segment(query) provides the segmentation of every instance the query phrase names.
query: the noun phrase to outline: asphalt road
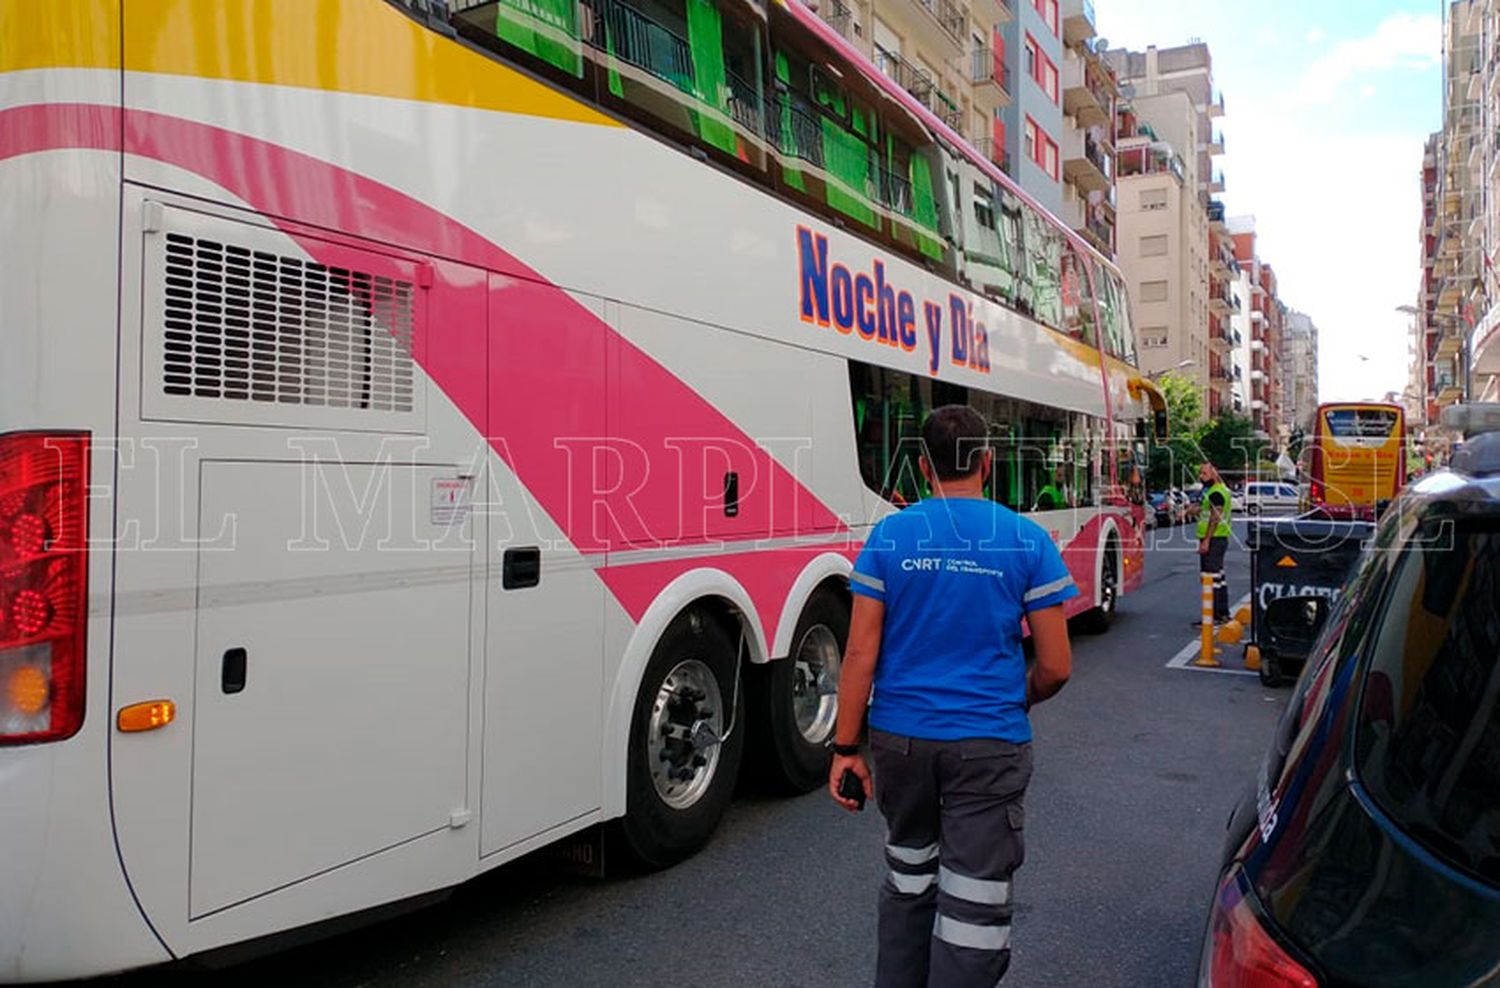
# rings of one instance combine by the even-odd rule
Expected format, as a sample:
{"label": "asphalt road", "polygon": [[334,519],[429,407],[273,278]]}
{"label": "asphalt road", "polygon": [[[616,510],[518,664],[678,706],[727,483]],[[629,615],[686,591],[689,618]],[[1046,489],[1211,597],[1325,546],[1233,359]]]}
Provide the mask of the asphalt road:
{"label": "asphalt road", "polygon": [[[1191,984],[1227,814],[1240,791],[1250,783],[1287,692],[1264,690],[1256,678],[1164,667],[1194,635],[1187,623],[1198,614],[1196,555],[1179,529],[1176,542],[1156,545],[1148,555],[1146,587],[1123,600],[1114,630],[1102,637],[1076,637],[1074,679],[1058,698],[1035,711],[1036,768],[1027,803],[1027,862],[1016,879],[1017,911],[1009,986],[1181,986]],[[109,988],[241,985],[398,988],[549,986],[853,986],[869,983],[875,947],[874,896],[882,878],[883,829],[878,814],[846,815],[820,793],[790,800],[743,793],[710,846],[694,858],[664,873],[599,881],[568,877],[540,857],[515,863],[465,886],[446,902],[360,930],[217,971],[157,970],[111,980]],[[1247,590],[1248,564],[1242,550],[1230,553],[1231,594],[1237,599]]]}

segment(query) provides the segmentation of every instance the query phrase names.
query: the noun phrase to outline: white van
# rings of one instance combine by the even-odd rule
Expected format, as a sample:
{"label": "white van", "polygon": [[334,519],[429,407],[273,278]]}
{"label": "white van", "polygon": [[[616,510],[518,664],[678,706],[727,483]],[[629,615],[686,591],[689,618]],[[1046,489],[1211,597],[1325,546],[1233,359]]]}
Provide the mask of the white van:
{"label": "white van", "polygon": [[1298,510],[1300,502],[1298,485],[1290,482],[1263,482],[1251,481],[1246,484],[1244,493],[1235,497],[1235,508],[1254,516],[1263,513],[1293,513]]}

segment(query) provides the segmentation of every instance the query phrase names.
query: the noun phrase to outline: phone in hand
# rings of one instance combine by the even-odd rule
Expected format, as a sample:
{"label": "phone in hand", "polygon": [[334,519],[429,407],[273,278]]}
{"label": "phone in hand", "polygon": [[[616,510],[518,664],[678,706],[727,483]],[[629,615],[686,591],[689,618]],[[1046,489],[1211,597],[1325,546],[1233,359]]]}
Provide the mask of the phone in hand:
{"label": "phone in hand", "polygon": [[865,788],[859,776],[850,769],[846,768],[840,779],[838,789],[838,795],[842,798],[854,801],[857,805],[857,811],[863,811],[866,800]]}

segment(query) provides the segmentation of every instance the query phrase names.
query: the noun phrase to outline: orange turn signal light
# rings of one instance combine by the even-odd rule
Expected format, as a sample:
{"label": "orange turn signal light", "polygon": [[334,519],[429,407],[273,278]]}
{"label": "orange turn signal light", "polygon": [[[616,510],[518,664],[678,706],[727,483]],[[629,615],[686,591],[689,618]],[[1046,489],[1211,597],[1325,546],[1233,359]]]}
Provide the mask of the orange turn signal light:
{"label": "orange turn signal light", "polygon": [[133,704],[120,709],[117,716],[117,726],[120,731],[128,733],[153,730],[167,725],[175,719],[175,703],[169,700],[157,700]]}

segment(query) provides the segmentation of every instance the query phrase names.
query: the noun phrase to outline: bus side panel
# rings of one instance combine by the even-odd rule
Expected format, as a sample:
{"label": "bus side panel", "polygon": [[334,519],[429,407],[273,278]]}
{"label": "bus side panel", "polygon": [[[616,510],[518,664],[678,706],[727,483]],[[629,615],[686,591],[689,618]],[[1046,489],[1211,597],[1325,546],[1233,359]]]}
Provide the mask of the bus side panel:
{"label": "bus side panel", "polygon": [[[483,274],[327,234],[277,229],[262,218],[206,203],[224,193],[184,172],[138,164],[155,189],[126,186],[123,426],[140,455],[120,480],[120,512],[139,540],[139,550],[121,556],[119,579],[130,605],[118,616],[115,691],[122,702],[164,697],[178,703],[178,720],[163,730],[117,737],[112,762],[120,851],[145,910],[174,952],[185,955],[454,884],[473,874],[478,860],[476,722],[469,697],[478,677],[477,547],[464,496],[484,449],[478,428],[427,378],[422,361],[429,349],[471,346],[485,325]],[[384,355],[353,378],[372,390],[355,402],[294,390],[251,401],[210,385],[216,361],[199,359],[191,395],[180,392],[166,332],[187,334],[201,359],[218,351],[217,298],[234,294],[233,278],[248,279],[258,298],[279,300],[264,318],[288,328],[263,340],[348,348],[322,365],[362,363],[371,349]],[[287,380],[321,380],[317,363],[299,364],[298,347],[269,356]],[[244,649],[242,688],[236,686],[231,653]],[[187,274],[184,249],[202,262]],[[172,185],[198,199],[155,191]],[[265,264],[236,270],[251,254]],[[196,298],[191,313],[169,307]]]}
{"label": "bus side panel", "polygon": [[0,433],[24,430],[86,431],[92,440],[89,578],[84,720],[79,733],[64,741],[0,749],[0,982],[63,978],[167,960],[168,956],[143,919],[120,868],[112,832],[107,770],[112,718],[109,691],[115,411],[120,171],[118,157],[118,5],[110,0],[38,5],[17,0],[0,0]]}
{"label": "bus side panel", "polygon": [[0,980],[61,978],[168,959],[131,898],[115,852],[107,776],[107,751],[112,739],[109,682],[111,647],[113,486],[117,448],[113,438],[117,318],[118,172],[114,156],[90,151],[58,151],[0,162],[0,328],[0,432],[24,429],[86,430],[93,435],[89,625],[87,630],[86,711],[81,732],[66,741],[0,750]]}

